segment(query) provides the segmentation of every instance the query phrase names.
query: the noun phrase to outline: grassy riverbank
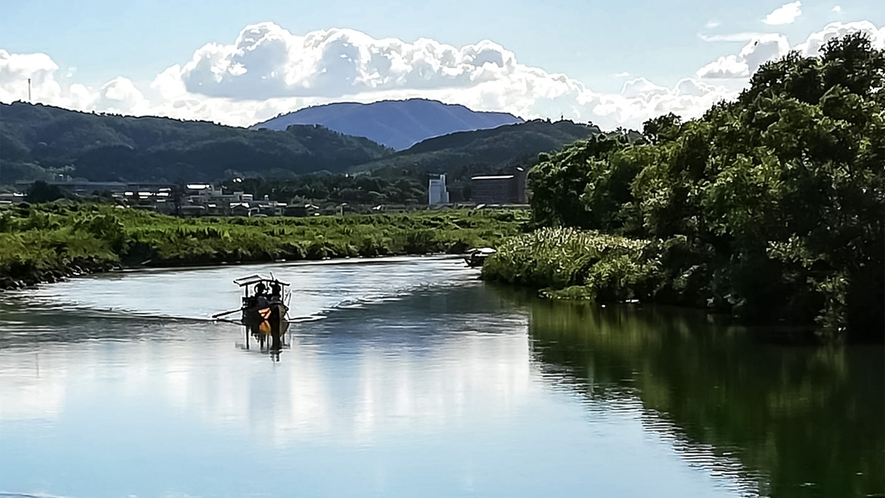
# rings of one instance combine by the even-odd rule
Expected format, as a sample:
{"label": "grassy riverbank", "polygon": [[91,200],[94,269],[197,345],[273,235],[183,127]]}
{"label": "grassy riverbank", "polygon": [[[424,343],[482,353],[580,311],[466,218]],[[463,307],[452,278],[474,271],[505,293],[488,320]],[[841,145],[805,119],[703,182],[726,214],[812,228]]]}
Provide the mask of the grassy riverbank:
{"label": "grassy riverbank", "polygon": [[483,268],[483,279],[538,289],[543,296],[556,299],[591,300],[602,303],[640,302],[710,307],[722,312],[730,309],[716,292],[705,265],[696,258],[697,254],[683,239],[639,239],[571,228],[544,228],[507,239],[498,246],[498,252],[487,261]]}
{"label": "grassy riverbank", "polygon": [[83,272],[105,271],[117,267],[193,265],[370,256],[440,253],[461,253],[470,247],[494,245],[504,238],[519,233],[529,213],[518,211],[448,211],[385,215],[296,218],[216,218],[184,219],[106,205],[82,204],[67,205],[46,204],[17,206],[0,211],[0,289],[58,279]]}
{"label": "grassy riverbank", "polygon": [[652,297],[659,282],[660,264],[653,258],[649,257],[649,241],[566,228],[545,228],[508,239],[498,246],[498,252],[487,261],[483,268],[483,279],[540,289],[543,295],[554,298],[589,299],[604,302],[615,302],[636,299],[646,300]]}

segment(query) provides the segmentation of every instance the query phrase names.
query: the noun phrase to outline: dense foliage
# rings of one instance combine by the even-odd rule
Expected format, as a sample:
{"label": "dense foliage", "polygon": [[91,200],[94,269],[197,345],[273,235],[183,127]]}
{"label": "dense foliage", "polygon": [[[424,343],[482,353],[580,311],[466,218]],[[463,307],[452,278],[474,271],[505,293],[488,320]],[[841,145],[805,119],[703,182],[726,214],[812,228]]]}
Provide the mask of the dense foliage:
{"label": "dense foliage", "polygon": [[23,205],[0,210],[0,288],[19,280],[28,283],[57,278],[78,271],[99,271],[118,265],[132,266],[151,265],[156,266],[347,257],[437,253],[460,253],[471,247],[489,245],[520,232],[522,224],[528,220],[528,213],[523,211],[455,211],[384,215],[295,218],[223,218],[181,219],[128,208],[92,204]]}
{"label": "dense foliage", "polygon": [[227,176],[256,174],[289,177],[295,174],[324,170],[340,172],[356,165],[387,156],[393,151],[366,139],[343,135],[319,126],[294,126],[285,131],[250,130],[202,122],[182,121],[166,118],[90,114],[53,107],[17,102],[9,105],[0,103],[0,169],[3,175],[0,182],[9,183],[19,180],[48,180],[54,174],[63,174],[95,181],[131,181],[162,180],[211,181]]}
{"label": "dense foliage", "polygon": [[660,262],[661,279],[658,286],[637,293],[641,299],[707,305],[748,319],[819,325],[828,331],[851,330],[881,334],[885,320],[885,265],[885,51],[873,48],[866,36],[855,34],[828,42],[819,57],[807,58],[794,54],[762,66],[736,101],[716,105],[701,118],[684,123],[670,114],[645,123],[643,144],[600,137],[578,143],[557,154],[545,157],[529,174],[535,223],[593,229],[650,240],[659,253],[646,256]]}

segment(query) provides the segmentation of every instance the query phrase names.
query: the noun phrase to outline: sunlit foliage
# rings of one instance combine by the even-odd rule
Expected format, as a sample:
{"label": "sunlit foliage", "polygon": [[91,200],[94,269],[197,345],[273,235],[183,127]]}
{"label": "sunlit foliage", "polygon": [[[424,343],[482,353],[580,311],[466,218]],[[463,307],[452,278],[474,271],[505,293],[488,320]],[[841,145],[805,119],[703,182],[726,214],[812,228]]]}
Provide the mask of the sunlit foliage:
{"label": "sunlit foliage", "polygon": [[24,205],[0,211],[0,279],[20,279],[26,282],[40,281],[46,275],[63,276],[76,266],[85,271],[105,270],[117,265],[136,266],[203,265],[207,264],[370,256],[439,253],[461,253],[472,247],[491,245],[506,237],[518,234],[529,215],[524,211],[459,211],[296,218],[217,218],[183,219],[136,210],[105,205],[76,204],[70,205],[49,204],[45,205]]}
{"label": "sunlit foliage", "polygon": [[828,42],[819,58],[805,58],[795,54],[762,66],[736,101],[715,105],[701,118],[685,122],[670,114],[646,122],[641,144],[599,136],[544,159],[530,174],[534,223],[592,229],[651,241],[661,251],[656,257],[666,278],[650,300],[706,305],[751,320],[815,324],[830,332],[846,329],[883,332],[885,293],[885,73],[885,51],[873,48],[864,34],[854,34]]}

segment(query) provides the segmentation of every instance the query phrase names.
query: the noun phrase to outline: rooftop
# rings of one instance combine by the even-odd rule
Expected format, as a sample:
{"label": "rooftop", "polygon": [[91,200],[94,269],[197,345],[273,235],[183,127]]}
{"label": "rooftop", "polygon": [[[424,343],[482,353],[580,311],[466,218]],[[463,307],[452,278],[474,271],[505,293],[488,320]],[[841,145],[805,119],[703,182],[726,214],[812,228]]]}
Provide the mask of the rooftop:
{"label": "rooftop", "polygon": [[479,176],[475,176],[470,179],[472,180],[499,180],[510,179],[514,178],[514,175],[497,175]]}

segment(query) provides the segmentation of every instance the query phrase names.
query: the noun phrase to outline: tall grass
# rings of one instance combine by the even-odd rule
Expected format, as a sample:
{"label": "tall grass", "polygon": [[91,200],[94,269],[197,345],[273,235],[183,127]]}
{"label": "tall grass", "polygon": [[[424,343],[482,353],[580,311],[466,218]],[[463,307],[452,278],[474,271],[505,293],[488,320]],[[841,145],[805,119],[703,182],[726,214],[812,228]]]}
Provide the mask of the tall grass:
{"label": "tall grass", "polygon": [[648,241],[568,228],[543,228],[532,232],[509,238],[499,245],[498,250],[484,265],[482,274],[484,279],[537,288],[545,295],[556,298],[589,299],[604,301],[620,301],[634,299],[648,299],[656,290],[660,282],[660,263]]}
{"label": "tall grass", "polygon": [[70,274],[75,266],[87,271],[103,270],[115,265],[134,266],[148,265],[159,266],[288,260],[437,253],[461,253],[472,247],[495,245],[504,238],[520,233],[529,216],[526,211],[488,211],[466,210],[437,212],[297,218],[212,218],[184,219],[104,205],[70,205],[48,204],[14,207],[0,211],[0,286],[9,286],[11,280],[37,281],[45,280],[45,275]]}

